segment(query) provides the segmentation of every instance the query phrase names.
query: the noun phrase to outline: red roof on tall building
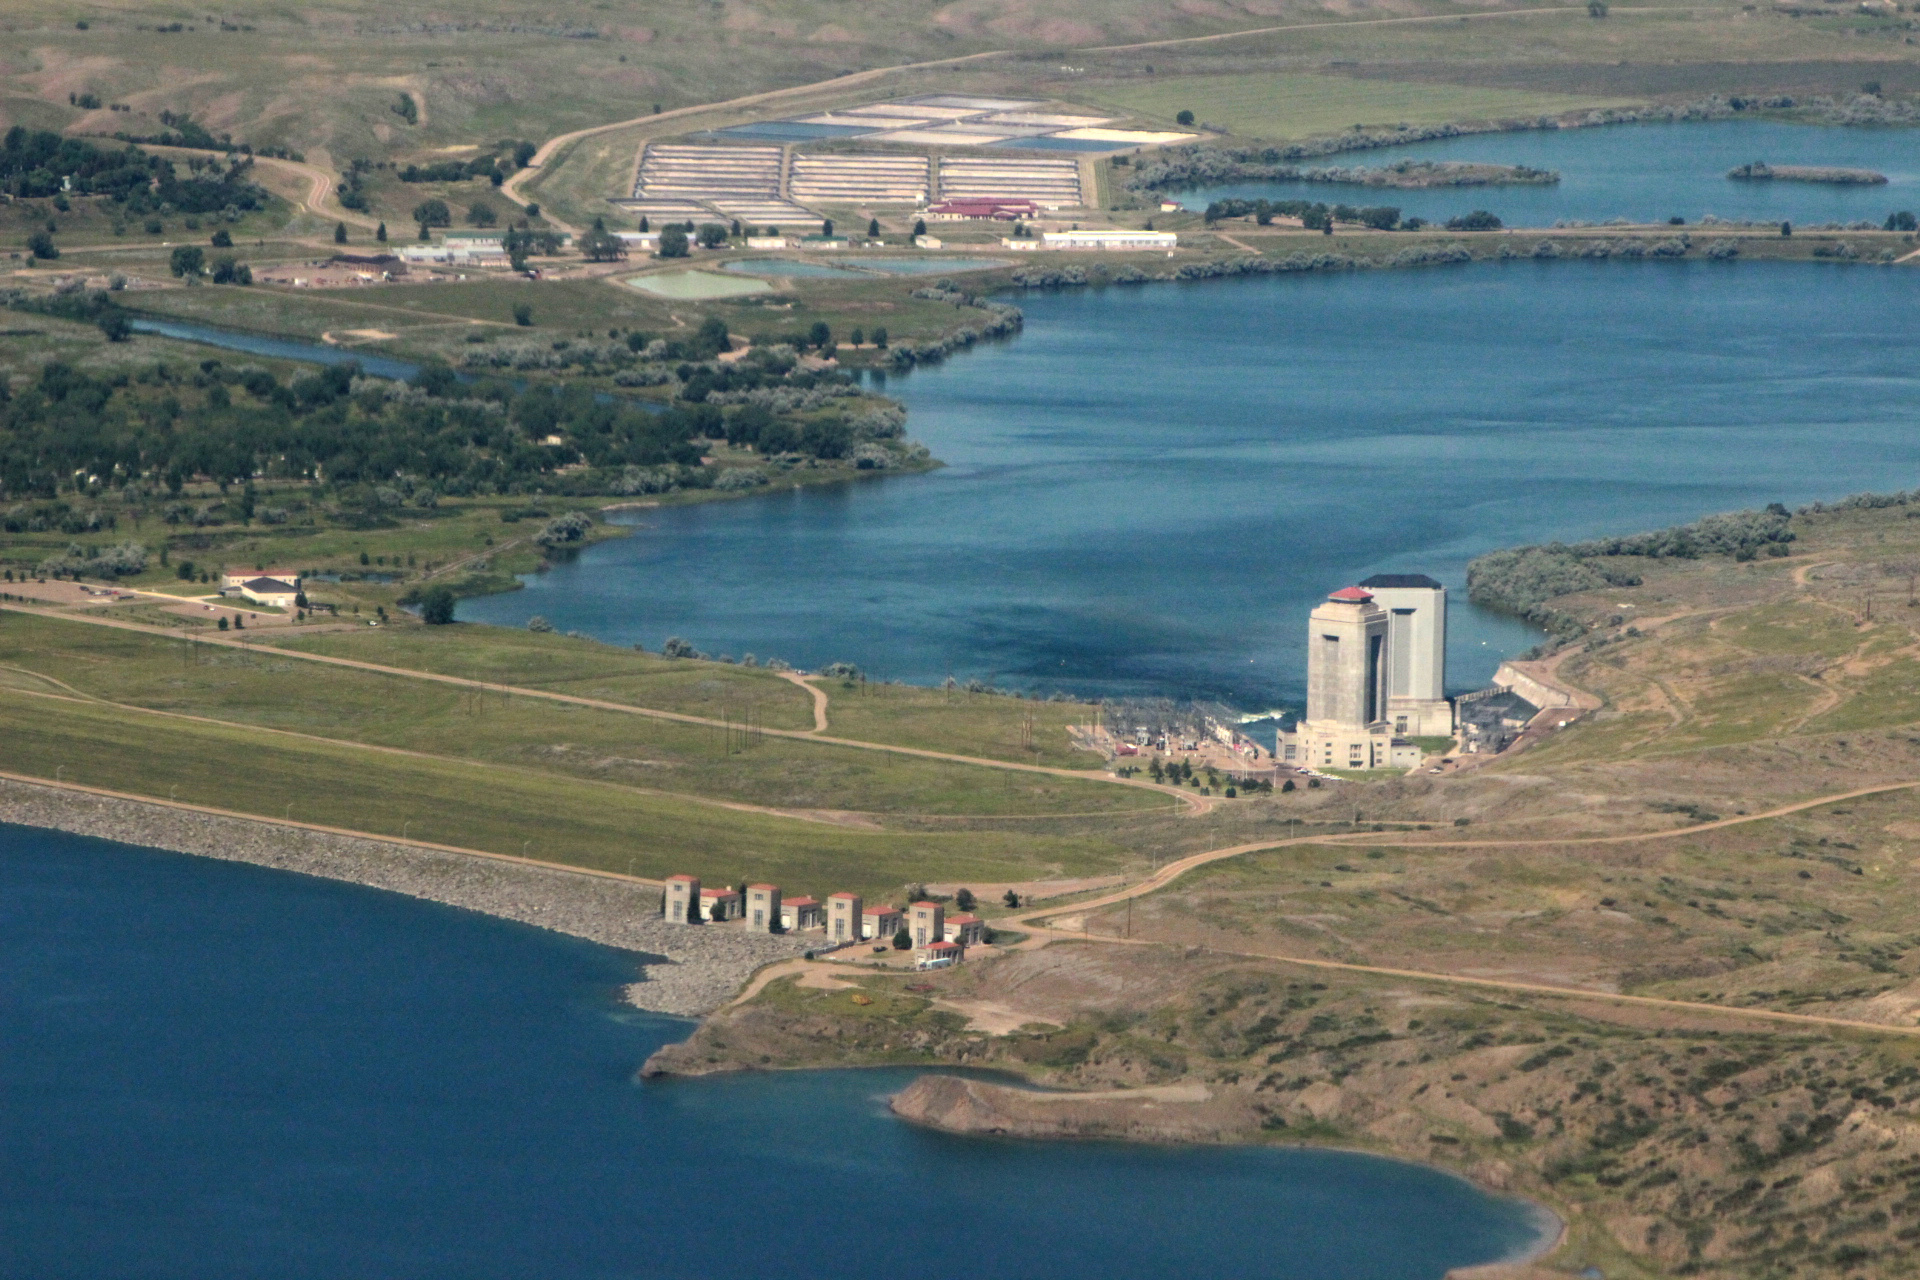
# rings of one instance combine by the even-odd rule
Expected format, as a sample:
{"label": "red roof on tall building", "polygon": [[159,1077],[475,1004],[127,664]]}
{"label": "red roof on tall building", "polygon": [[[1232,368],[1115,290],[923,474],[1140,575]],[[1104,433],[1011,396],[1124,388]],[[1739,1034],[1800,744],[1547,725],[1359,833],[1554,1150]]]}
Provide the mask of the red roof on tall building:
{"label": "red roof on tall building", "polygon": [[1328,599],[1334,601],[1360,603],[1371,601],[1373,597],[1370,593],[1356,586],[1348,586],[1330,594]]}

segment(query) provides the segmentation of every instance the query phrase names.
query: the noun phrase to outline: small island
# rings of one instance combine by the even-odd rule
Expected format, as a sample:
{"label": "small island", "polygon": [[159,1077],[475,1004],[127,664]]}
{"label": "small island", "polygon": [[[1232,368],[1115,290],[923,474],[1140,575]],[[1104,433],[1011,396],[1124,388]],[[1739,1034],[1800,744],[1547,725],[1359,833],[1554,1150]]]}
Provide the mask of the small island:
{"label": "small island", "polygon": [[1425,161],[1403,160],[1390,165],[1373,167],[1332,167],[1301,170],[1299,176],[1304,181],[1348,183],[1367,186],[1409,189],[1521,185],[1555,185],[1561,180],[1559,172],[1526,166],[1456,161]]}
{"label": "small island", "polygon": [[1779,180],[1848,185],[1883,185],[1889,181],[1886,175],[1873,170],[1841,167],[1778,165],[1770,165],[1763,161],[1756,161],[1736,167],[1728,172],[1727,177],[1736,180]]}

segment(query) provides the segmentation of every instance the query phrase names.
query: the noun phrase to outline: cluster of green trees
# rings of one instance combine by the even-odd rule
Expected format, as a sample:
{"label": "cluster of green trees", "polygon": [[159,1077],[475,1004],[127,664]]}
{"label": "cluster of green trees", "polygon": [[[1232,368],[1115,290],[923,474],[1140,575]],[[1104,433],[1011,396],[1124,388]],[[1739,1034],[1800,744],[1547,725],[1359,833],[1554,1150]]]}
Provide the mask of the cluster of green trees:
{"label": "cluster of green trees", "polygon": [[1388,206],[1356,206],[1299,200],[1272,201],[1231,198],[1210,203],[1203,216],[1209,223],[1229,218],[1253,216],[1259,225],[1270,225],[1275,217],[1299,218],[1306,228],[1330,231],[1335,222],[1358,224],[1379,230],[1416,229],[1426,224],[1422,219],[1412,217],[1402,222],[1400,208]]}
{"label": "cluster of green trees", "polygon": [[[534,143],[509,138],[500,140],[491,152],[465,160],[448,160],[428,165],[410,164],[398,170],[397,175],[403,183],[457,182],[485,177],[495,186],[499,186],[513,169],[523,167],[531,160],[537,149]],[[403,100],[411,107],[414,101],[407,95]]]}
{"label": "cluster of green trees", "polygon": [[14,126],[0,142],[0,190],[19,198],[46,198],[61,195],[64,181],[72,194],[105,196],[136,214],[167,205],[185,214],[254,210],[266,206],[267,192],[247,180],[251,160],[190,167],[188,178],[180,178],[173,163],[132,146],[108,150],[83,139],[67,138],[55,132]]}
{"label": "cluster of green trees", "polygon": [[[583,459],[596,467],[698,465],[697,433],[721,433],[719,409],[704,405],[653,413],[576,388],[515,390],[511,383],[464,386],[444,367],[426,370],[408,395],[380,383],[354,390],[354,367],[334,366],[281,383],[264,370],[231,370],[210,359],[185,372],[162,363],[136,373],[94,376],[56,360],[23,390],[0,396],[0,497],[50,499],[65,491],[93,492],[139,482],[163,485],[177,493],[195,476],[241,485],[254,476],[322,479],[336,486],[384,486],[401,474],[446,493],[510,492]],[[572,442],[565,450],[536,443],[556,431]]]}

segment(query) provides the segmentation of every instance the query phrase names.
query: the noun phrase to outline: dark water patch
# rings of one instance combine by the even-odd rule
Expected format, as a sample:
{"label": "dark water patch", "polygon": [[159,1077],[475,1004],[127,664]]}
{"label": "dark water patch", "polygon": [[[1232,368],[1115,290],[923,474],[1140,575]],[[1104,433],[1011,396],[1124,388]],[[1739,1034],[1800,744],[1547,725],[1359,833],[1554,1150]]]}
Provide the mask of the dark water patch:
{"label": "dark water patch", "polygon": [[0,825],[0,1085],[8,1102],[6,1159],[0,1162],[0,1272],[46,1280],[128,1276],[188,1280],[567,1276],[718,1280],[872,1275],[875,1249],[925,1240],[939,1258],[959,1257],[989,1236],[993,1273],[1019,1280],[1090,1274],[1144,1280],[1197,1272],[1233,1280],[1407,1280],[1515,1253],[1540,1239],[1539,1212],[1422,1167],[1344,1153],[975,1140],[925,1132],[892,1120],[879,1099],[910,1079],[909,1072],[799,1073],[634,1085],[634,1066],[688,1024],[622,1010],[612,997],[634,969],[630,955],[529,927],[339,882]]}
{"label": "dark water patch", "polygon": [[259,356],[330,365],[357,365],[369,376],[407,381],[419,375],[420,365],[374,353],[250,332],[224,329],[193,322],[142,318],[132,321],[134,331],[214,346]]}

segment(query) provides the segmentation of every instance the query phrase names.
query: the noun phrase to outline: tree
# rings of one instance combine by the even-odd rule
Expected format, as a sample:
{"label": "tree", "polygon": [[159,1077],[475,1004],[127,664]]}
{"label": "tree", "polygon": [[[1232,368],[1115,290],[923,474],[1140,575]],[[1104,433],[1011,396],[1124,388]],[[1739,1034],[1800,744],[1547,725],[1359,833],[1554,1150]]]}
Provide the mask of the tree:
{"label": "tree", "polygon": [[912,940],[910,932],[906,927],[902,926],[893,936],[892,941],[893,948],[898,951],[907,951],[912,949]]}
{"label": "tree", "polygon": [[885,327],[876,327],[873,331],[871,337],[872,342],[877,348],[886,349],[888,345],[888,334]]}
{"label": "tree", "polygon": [[225,227],[215,231],[211,237],[210,244],[217,248],[231,248],[233,243],[231,234]]}
{"label": "tree", "polygon": [[1916,215],[1910,211],[1900,211],[1889,214],[1885,224],[1885,230],[1910,232],[1920,229],[1920,220],[1916,220]]}
{"label": "tree", "polygon": [[849,341],[851,345],[857,347],[863,344],[865,340],[864,330],[856,326],[849,335]]}
{"label": "tree", "polygon": [[975,896],[969,889],[962,887],[956,891],[954,902],[956,909],[961,912],[970,912],[974,910],[977,903]]}
{"label": "tree", "polygon": [[831,329],[825,321],[815,321],[809,328],[807,340],[809,345],[816,348],[823,348],[831,345],[832,341]]}
{"label": "tree", "polygon": [[431,227],[449,227],[452,220],[451,210],[444,200],[434,198],[423,201],[414,207],[412,214],[413,220],[424,228]]}
{"label": "tree", "polygon": [[532,310],[529,304],[522,303],[514,305],[512,312],[516,325],[523,327],[528,327],[532,325]]}
{"label": "tree", "polygon": [[1149,773],[1154,782],[1159,783],[1165,782],[1165,770],[1160,761],[1156,759],[1149,764]]}
{"label": "tree", "polygon": [[102,314],[96,323],[109,342],[117,343],[127,341],[132,333],[131,321],[123,311],[115,308]]}
{"label": "tree", "polygon": [[697,239],[700,246],[706,249],[718,249],[726,244],[729,234],[725,226],[714,223],[705,223],[700,226],[697,232]]}
{"label": "tree", "polygon": [[913,236],[918,237],[923,236],[927,234],[927,225],[923,219],[916,219],[912,231]]}
{"label": "tree", "polygon": [[1792,229],[1792,225],[1790,221],[1782,221],[1780,225],[1780,235],[1784,238],[1790,238],[1793,234]]}
{"label": "tree", "polygon": [[638,228],[639,232],[643,234],[649,233],[650,229],[649,219],[643,215],[640,220]]}
{"label": "tree", "polygon": [[881,234],[881,228],[876,218],[870,218],[867,235],[872,238],[878,238]]}
{"label": "tree", "polygon": [[470,204],[466,217],[468,224],[477,227],[493,227],[497,221],[497,213],[492,206],[482,201],[476,201]]}
{"label": "tree", "polygon": [[421,618],[428,625],[446,625],[454,622],[455,597],[450,587],[443,584],[432,587],[421,597]]}
{"label": "tree", "polygon": [[1021,901],[1019,895],[1010,888],[1003,893],[1003,904],[1009,909],[1017,909],[1020,905]]}
{"label": "tree", "polygon": [[229,624],[226,617],[222,616],[217,619],[217,629],[223,632],[229,630]]}
{"label": "tree", "polygon": [[237,262],[232,255],[223,255],[213,261],[211,280],[217,284],[238,284],[245,285],[251,283],[251,272],[249,266]]}
{"label": "tree", "polygon": [[1608,13],[1608,6],[1605,0],[1588,0],[1587,9],[1590,17],[1597,19],[1605,18]]}
{"label": "tree", "polygon": [[375,235],[377,241],[384,244],[388,239],[387,225],[383,221],[378,224]]}
{"label": "tree", "polygon": [[1194,124],[1195,120],[1195,115],[1190,109],[1182,109],[1175,117],[1176,123],[1182,126],[1190,126]]}
{"label": "tree", "polygon": [[684,258],[689,255],[688,240],[685,232],[677,226],[669,226],[661,232],[659,240],[658,257],[663,259]]}
{"label": "tree", "polygon": [[200,247],[183,245],[173,248],[169,264],[171,272],[174,276],[189,279],[197,279],[203,270],[205,254]]}
{"label": "tree", "polygon": [[337,245],[343,245],[347,243],[347,230],[343,221],[338,221],[333,232],[333,242]]}
{"label": "tree", "polygon": [[51,260],[59,258],[60,252],[49,233],[43,230],[34,232],[28,239],[28,247],[33,257],[42,260]]}
{"label": "tree", "polygon": [[831,219],[822,221],[822,233],[823,237],[831,238],[834,234],[834,224]]}
{"label": "tree", "polygon": [[1485,210],[1475,210],[1448,220],[1445,225],[1449,231],[1475,231],[1498,230],[1504,225],[1498,217]]}
{"label": "tree", "polygon": [[1281,788],[1283,793],[1292,793],[1296,788],[1294,781],[1290,778],[1284,781]]}

